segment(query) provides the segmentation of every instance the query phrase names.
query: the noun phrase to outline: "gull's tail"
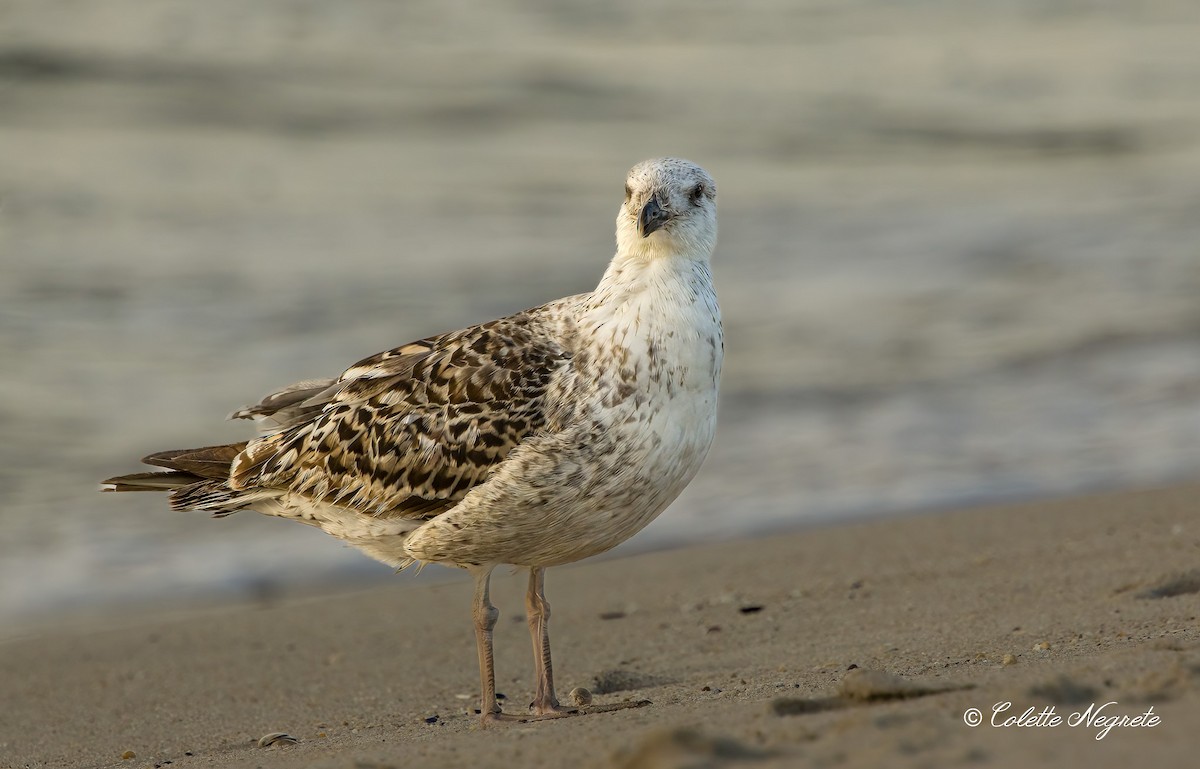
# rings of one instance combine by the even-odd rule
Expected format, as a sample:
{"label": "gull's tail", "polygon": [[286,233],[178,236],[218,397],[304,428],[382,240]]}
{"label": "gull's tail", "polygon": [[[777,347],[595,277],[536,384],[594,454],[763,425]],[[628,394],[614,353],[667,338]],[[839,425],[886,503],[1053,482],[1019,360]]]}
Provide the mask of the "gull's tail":
{"label": "gull's tail", "polygon": [[252,501],[247,494],[231,489],[228,483],[230,467],[234,459],[246,446],[246,442],[225,445],[164,451],[145,457],[141,462],[167,470],[115,476],[102,482],[101,491],[169,491],[171,508],[179,510],[202,509],[220,515],[234,512]]}

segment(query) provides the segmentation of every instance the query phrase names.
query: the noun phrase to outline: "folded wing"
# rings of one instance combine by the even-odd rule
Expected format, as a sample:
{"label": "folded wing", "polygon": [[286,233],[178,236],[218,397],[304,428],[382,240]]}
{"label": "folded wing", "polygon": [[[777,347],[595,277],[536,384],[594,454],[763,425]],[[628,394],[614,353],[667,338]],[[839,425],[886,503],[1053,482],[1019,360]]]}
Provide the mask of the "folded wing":
{"label": "folded wing", "polygon": [[232,460],[228,484],[235,495],[276,488],[377,516],[430,517],[454,504],[476,485],[524,438],[549,427],[546,393],[552,381],[569,363],[569,354],[540,329],[540,318],[531,311],[468,329],[412,343],[361,361],[335,381],[302,382],[234,415],[254,418],[273,432],[249,442]]}

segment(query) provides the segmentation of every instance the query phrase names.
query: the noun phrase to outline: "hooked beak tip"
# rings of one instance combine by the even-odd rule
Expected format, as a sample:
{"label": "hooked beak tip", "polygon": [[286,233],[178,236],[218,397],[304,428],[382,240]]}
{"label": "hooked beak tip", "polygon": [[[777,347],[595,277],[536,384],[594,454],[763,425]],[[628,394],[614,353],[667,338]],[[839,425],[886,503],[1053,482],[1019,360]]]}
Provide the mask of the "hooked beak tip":
{"label": "hooked beak tip", "polygon": [[645,205],[638,216],[638,229],[643,238],[662,228],[671,217],[670,213],[661,206],[656,196],[650,199]]}

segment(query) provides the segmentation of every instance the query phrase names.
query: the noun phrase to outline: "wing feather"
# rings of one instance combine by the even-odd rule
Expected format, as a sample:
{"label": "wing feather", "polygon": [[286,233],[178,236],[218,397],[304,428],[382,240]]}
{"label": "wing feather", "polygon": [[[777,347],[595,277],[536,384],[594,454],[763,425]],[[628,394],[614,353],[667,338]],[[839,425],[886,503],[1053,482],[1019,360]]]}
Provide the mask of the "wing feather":
{"label": "wing feather", "polygon": [[547,391],[553,379],[569,365],[570,355],[548,330],[543,307],[489,323],[404,345],[358,362],[327,387],[307,382],[264,400],[255,416],[269,409],[272,397],[288,409],[292,420],[278,431],[250,442],[232,462],[230,484],[233,489],[278,488],[379,516],[430,517],[452,506],[477,484],[523,439],[548,427]]}

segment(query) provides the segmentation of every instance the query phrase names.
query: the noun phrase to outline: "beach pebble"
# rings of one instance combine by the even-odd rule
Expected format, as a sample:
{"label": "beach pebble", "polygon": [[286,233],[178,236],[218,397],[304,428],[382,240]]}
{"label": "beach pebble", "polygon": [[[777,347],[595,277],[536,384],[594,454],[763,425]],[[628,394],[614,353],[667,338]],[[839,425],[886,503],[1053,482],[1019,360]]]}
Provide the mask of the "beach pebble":
{"label": "beach pebble", "polygon": [[1177,663],[1150,671],[1135,680],[1127,689],[1130,695],[1140,702],[1166,702],[1182,696],[1190,687],[1191,681],[1199,673],[1200,669],[1186,667]]}
{"label": "beach pebble", "polygon": [[906,697],[916,694],[920,689],[911,682],[898,676],[879,670],[857,668],[843,677],[840,687],[840,694],[845,697],[858,700],[870,700]]}
{"label": "beach pebble", "polygon": [[917,697],[971,687],[940,682],[935,685],[926,685],[880,670],[864,668],[857,668],[846,673],[840,684],[839,693],[843,698],[861,701],[874,701]]}
{"label": "beach pebble", "polygon": [[259,747],[268,747],[277,744],[285,745],[290,744],[296,744],[300,740],[282,732],[273,732],[262,736],[258,741]]}
{"label": "beach pebble", "polygon": [[123,752],[121,756],[122,760],[128,760],[136,758],[136,754],[133,750],[128,750]]}
{"label": "beach pebble", "polygon": [[1157,599],[1168,598],[1200,592],[1200,569],[1194,569],[1187,572],[1170,576],[1160,580],[1155,586],[1135,595],[1140,599]]}
{"label": "beach pebble", "polygon": [[1033,651],[1048,651],[1051,647],[1051,643],[1044,641],[1035,644],[1032,646]]}
{"label": "beach pebble", "polygon": [[1013,665],[1017,663],[1017,658],[1013,654],[1009,653],[1003,656],[1002,660],[1002,664],[1006,666]]}
{"label": "beach pebble", "polygon": [[593,699],[591,692],[587,689],[582,687],[576,687],[570,691],[568,697],[572,705],[579,707],[590,705]]}

